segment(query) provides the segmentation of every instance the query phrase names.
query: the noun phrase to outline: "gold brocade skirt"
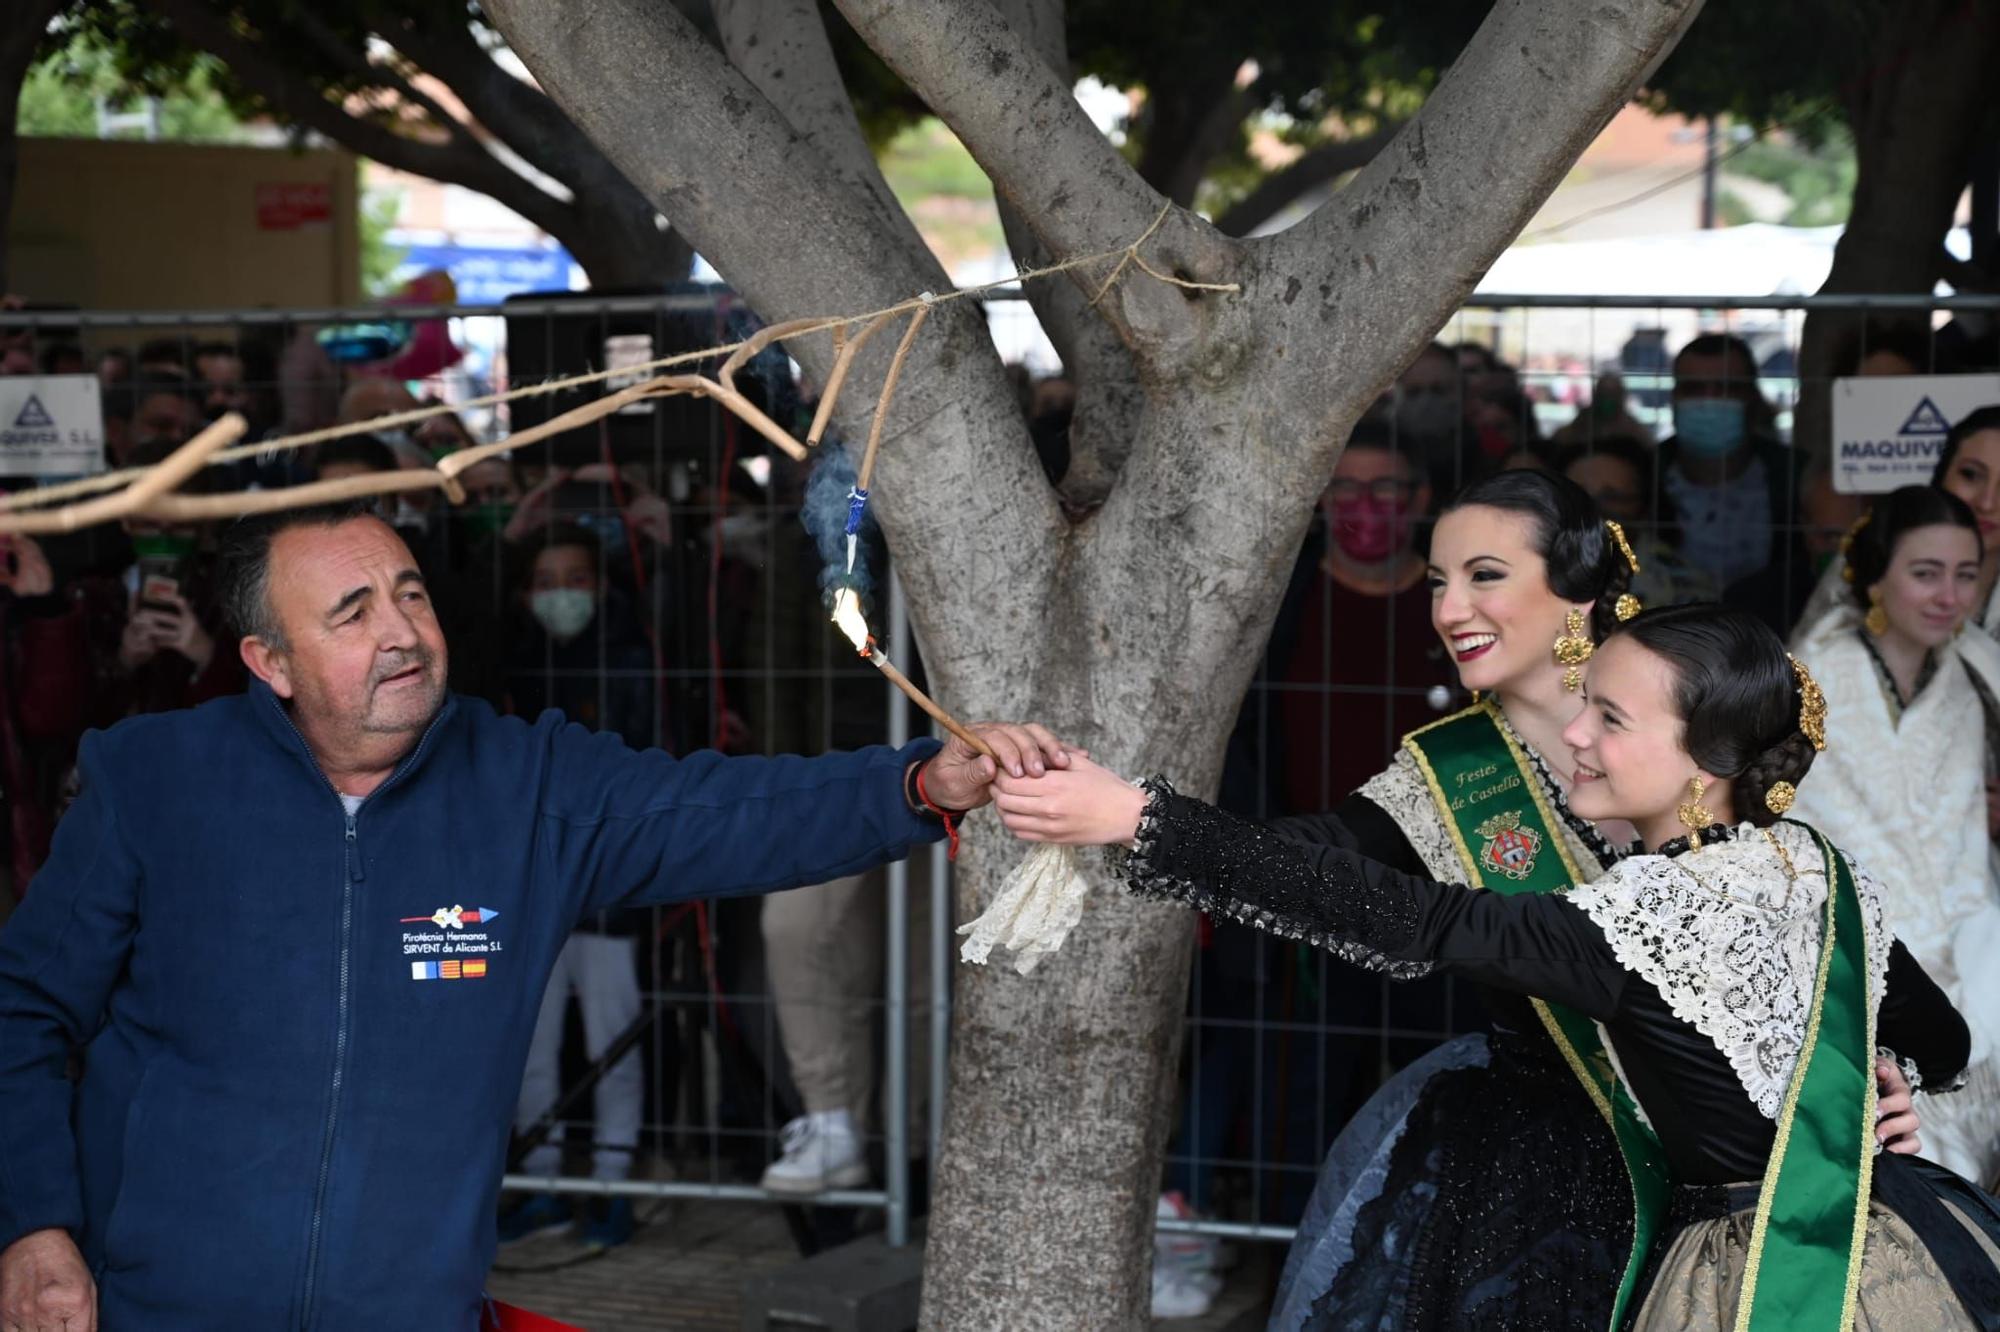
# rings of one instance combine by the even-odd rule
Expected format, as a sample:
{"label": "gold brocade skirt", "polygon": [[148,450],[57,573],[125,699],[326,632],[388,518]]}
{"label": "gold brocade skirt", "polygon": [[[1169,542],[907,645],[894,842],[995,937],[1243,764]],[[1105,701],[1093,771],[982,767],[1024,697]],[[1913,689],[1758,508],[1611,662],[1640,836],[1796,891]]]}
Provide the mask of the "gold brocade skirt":
{"label": "gold brocade skirt", "polygon": [[[1742,1209],[1722,1218],[1693,1222],[1675,1237],[1660,1260],[1648,1295],[1631,1326],[1635,1332],[1730,1332],[1734,1327],[1755,1212]],[[1976,1332],[1978,1325],[1968,1314],[1926,1246],[1899,1215],[1878,1203],[1871,1202],[1854,1326],[1857,1332]],[[1944,1200],[1945,1209],[1973,1235],[1990,1260],[2000,1265],[2000,1251],[1954,1204]]]}

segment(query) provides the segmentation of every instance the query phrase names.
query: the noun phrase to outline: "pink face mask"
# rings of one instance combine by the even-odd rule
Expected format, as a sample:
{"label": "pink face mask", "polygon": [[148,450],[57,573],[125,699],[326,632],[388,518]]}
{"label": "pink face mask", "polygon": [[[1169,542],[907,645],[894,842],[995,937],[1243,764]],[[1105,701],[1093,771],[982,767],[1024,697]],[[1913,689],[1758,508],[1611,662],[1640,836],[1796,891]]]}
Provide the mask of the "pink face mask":
{"label": "pink face mask", "polygon": [[1386,561],[1407,545],[1413,521],[1405,505],[1362,495],[1333,501],[1329,509],[1330,527],[1335,544],[1346,557],[1358,563],[1377,564]]}

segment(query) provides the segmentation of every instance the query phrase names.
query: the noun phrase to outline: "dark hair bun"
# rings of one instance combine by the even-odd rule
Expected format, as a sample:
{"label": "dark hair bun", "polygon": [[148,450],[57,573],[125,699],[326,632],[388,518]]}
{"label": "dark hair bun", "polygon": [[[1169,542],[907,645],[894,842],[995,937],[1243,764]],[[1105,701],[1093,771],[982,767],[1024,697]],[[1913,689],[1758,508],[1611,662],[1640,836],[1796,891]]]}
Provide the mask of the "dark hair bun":
{"label": "dark hair bun", "polygon": [[1795,727],[1793,733],[1763,751],[1735,779],[1735,804],[1738,817],[1761,827],[1768,826],[1779,818],[1779,813],[1770,809],[1765,797],[1774,785],[1782,781],[1797,788],[1810,768],[1817,752],[1810,740]]}
{"label": "dark hair bun", "polygon": [[1599,507],[1586,491],[1565,477],[1528,469],[1499,472],[1465,487],[1441,510],[1441,514],[1468,507],[1487,507],[1528,516],[1535,526],[1537,552],[1544,558],[1550,592],[1566,601],[1592,603],[1591,635],[1600,642],[1617,627],[1616,604],[1629,588],[1632,573],[1621,551],[1611,538]]}

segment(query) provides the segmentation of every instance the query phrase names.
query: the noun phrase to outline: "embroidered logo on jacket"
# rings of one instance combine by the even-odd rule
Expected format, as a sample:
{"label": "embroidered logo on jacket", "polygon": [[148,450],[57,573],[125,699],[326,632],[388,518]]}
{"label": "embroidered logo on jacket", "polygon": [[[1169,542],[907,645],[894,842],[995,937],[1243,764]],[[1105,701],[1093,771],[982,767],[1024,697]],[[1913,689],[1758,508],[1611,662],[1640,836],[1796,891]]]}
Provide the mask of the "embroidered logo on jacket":
{"label": "embroidered logo on jacket", "polygon": [[474,908],[468,909],[455,905],[447,908],[441,907],[429,916],[400,918],[399,923],[431,923],[441,928],[462,929],[469,924],[475,925],[492,921],[500,913],[490,908]]}
{"label": "embroidered logo on jacket", "polygon": [[1541,845],[1541,836],[1535,829],[1521,827],[1520,811],[1508,811],[1494,816],[1477,826],[1476,833],[1486,839],[1477,856],[1481,866],[1516,880],[1525,879],[1533,870]]}

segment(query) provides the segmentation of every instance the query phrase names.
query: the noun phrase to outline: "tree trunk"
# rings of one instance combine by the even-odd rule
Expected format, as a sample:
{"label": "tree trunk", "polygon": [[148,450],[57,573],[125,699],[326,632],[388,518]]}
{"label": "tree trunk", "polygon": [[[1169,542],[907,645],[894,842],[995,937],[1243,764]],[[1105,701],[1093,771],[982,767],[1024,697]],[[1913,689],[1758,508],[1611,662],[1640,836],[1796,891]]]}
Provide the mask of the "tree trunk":
{"label": "tree trunk", "polygon": [[[1820,294],[1928,294],[1940,278],[1946,258],[1944,243],[1967,179],[1990,95],[1992,70],[2000,59],[2000,17],[1990,5],[1967,5],[1958,0],[1925,0],[1896,9],[1871,50],[1897,53],[1871,71],[1848,100],[1848,117],[1857,153],[1857,176],[1850,216]],[[1826,461],[1831,443],[1831,378],[1844,343],[1861,334],[1866,319],[1856,313],[1814,311],[1805,320],[1799,363],[1800,398],[1795,418],[1794,443]]]}
{"label": "tree trunk", "polygon": [[[1318,494],[1354,419],[1450,314],[1674,37],[1700,0],[1503,0],[1416,119],[1328,209],[1275,238],[1234,242],[1150,189],[1091,125],[1042,43],[972,0],[836,0],[852,27],[958,135],[1044,253],[1063,259],[1145,242],[1143,260],[1159,274],[1237,287],[1227,294],[1172,285],[1106,259],[1073,272],[1085,305],[1130,353],[1139,399],[1100,507],[1066,516],[1041,476],[984,325],[969,302],[938,303],[906,366],[883,443],[874,494],[940,701],[962,715],[1038,719],[1131,777],[1162,770],[1196,795],[1213,790],[1224,740]],[[949,1096],[926,1261],[924,1325],[940,1329],[1136,1329],[1148,1325],[1150,1237],[1185,997],[1192,915],[1126,901],[1099,876],[1099,891],[1065,949],[1027,979],[1001,964],[959,971]],[[813,143],[832,128],[767,74],[761,91],[672,9],[644,0],[595,0],[584,23],[536,0],[486,0],[485,8],[546,90],[767,320],[859,313],[946,286],[932,256],[880,223],[871,185],[850,179],[851,158]],[[1022,853],[983,815],[972,820],[957,882],[960,915],[978,912]],[[836,420],[851,435],[866,428],[887,356],[886,337],[869,346]],[[827,341],[790,344],[810,373],[824,377]],[[1007,12],[1031,20],[1051,4],[1009,0]]]}
{"label": "tree trunk", "polygon": [[50,20],[65,0],[22,0],[0,27],[0,293],[8,290],[10,254],[9,231],[18,167],[18,107],[23,82],[45,35]]}

